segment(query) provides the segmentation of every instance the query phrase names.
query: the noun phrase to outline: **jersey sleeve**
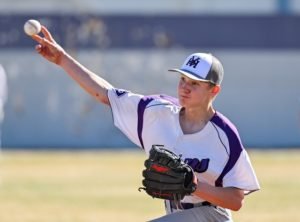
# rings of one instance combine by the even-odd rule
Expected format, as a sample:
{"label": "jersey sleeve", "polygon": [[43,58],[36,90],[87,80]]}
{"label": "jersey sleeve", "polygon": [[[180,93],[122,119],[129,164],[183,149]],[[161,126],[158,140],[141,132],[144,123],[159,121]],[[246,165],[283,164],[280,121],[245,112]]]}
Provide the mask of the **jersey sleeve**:
{"label": "jersey sleeve", "polygon": [[110,103],[111,108],[113,117],[114,125],[118,128],[134,143],[139,146],[140,145],[137,133],[137,118],[138,120],[137,107],[139,102],[144,95],[135,94],[129,91],[118,89],[114,89],[108,90],[108,96]]}
{"label": "jersey sleeve", "polygon": [[260,189],[259,183],[257,179],[256,175],[254,171],[249,157],[245,149],[243,149],[235,165],[226,175],[223,180],[223,186],[226,187],[234,187],[245,190],[245,194],[247,194]]}
{"label": "jersey sleeve", "polygon": [[216,186],[231,187],[235,187],[244,190],[246,194],[260,189],[258,181],[256,175],[254,171],[249,157],[242,143],[237,129],[233,123],[227,118],[220,113],[218,111],[212,120],[214,124],[219,127],[223,143],[222,144],[226,146],[229,153],[229,158],[220,176],[216,181]]}

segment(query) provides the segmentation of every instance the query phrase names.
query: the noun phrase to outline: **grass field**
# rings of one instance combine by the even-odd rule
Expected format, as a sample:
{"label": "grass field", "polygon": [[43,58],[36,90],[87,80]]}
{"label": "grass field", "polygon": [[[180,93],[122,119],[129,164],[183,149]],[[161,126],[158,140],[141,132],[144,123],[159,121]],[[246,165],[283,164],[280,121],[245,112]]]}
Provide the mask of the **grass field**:
{"label": "grass field", "polygon": [[[164,214],[163,203],[159,200],[150,198],[144,192],[138,192],[138,188],[141,184],[141,172],[145,155],[139,151],[107,151],[71,152],[63,151],[59,152],[47,151],[36,152],[22,151],[3,151],[1,158],[0,211],[0,222],[85,222],[116,221],[133,222],[146,221]],[[251,150],[249,153],[261,184],[262,190],[248,196],[243,208],[238,212],[233,213],[235,221],[248,222],[265,222],[300,221],[299,211],[300,207],[300,150],[284,151],[264,151]]]}

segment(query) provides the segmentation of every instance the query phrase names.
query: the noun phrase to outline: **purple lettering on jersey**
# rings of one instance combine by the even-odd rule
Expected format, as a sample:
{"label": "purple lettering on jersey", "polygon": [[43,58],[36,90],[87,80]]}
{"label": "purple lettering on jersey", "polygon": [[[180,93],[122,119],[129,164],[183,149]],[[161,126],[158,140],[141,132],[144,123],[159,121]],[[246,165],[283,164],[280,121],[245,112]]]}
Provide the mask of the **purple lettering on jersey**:
{"label": "purple lettering on jersey", "polygon": [[196,158],[186,158],[184,162],[188,164],[188,165],[192,167],[195,172],[202,173],[206,171],[207,171],[209,165],[209,161],[211,160],[207,159],[204,159],[200,160]]}
{"label": "purple lettering on jersey", "polygon": [[127,92],[128,94],[128,91],[120,89],[115,89],[115,91],[118,97],[125,95]]}
{"label": "purple lettering on jersey", "polygon": [[215,182],[215,185],[219,187],[223,186],[223,179],[226,174],[233,168],[239,158],[242,151],[244,149],[237,131],[236,127],[225,117],[221,114],[216,112],[216,113],[211,120],[212,124],[213,123],[223,130],[227,136],[229,143],[229,148],[230,152],[229,154],[229,158],[222,172]]}

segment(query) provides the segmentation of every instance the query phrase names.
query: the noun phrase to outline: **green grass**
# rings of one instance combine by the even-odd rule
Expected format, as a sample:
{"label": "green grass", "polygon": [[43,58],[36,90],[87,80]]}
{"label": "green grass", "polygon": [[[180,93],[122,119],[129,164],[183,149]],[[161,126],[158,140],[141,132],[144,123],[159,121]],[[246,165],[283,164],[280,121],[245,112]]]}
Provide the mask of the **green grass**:
{"label": "green grass", "polygon": [[[143,164],[145,154],[139,151],[110,151],[70,152],[65,151],[57,152],[43,151],[39,152],[19,151],[6,151],[2,153],[0,165],[1,180],[0,185],[0,222],[72,222],[127,221],[133,222],[146,221],[164,214],[164,209],[162,201],[150,198],[143,192],[138,192],[138,188],[141,184]],[[248,196],[242,209],[238,212],[233,213],[235,221],[252,222],[300,221],[300,217],[298,213],[300,204],[300,172],[300,150],[298,151],[250,151],[251,159],[263,189]]]}
{"label": "green grass", "polygon": [[285,151],[281,150],[282,151],[250,152],[250,156],[257,174],[261,186],[261,190],[248,196],[242,209],[238,212],[234,214],[234,218],[238,221],[248,222],[252,221],[259,222],[265,222],[300,221],[299,209],[300,205],[300,150]]}

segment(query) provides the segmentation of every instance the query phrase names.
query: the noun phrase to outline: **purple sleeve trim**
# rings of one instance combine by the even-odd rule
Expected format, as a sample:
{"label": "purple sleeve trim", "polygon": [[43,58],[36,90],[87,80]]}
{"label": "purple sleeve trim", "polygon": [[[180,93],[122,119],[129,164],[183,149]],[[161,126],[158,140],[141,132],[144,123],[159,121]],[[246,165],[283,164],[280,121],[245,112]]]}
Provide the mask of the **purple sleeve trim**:
{"label": "purple sleeve trim", "polygon": [[138,136],[140,143],[141,146],[144,150],[144,145],[142,137],[143,124],[144,120],[144,112],[147,106],[154,98],[149,97],[145,97],[141,99],[138,105],[137,111],[138,117],[137,130]]}
{"label": "purple sleeve trim", "polygon": [[228,137],[230,154],[229,153],[229,158],[222,172],[215,182],[215,186],[220,187],[224,186],[223,185],[223,179],[228,172],[233,168],[239,158],[241,153],[243,149],[238,133],[234,125],[226,118],[217,112],[212,119],[211,120],[211,121],[223,130],[227,136]]}
{"label": "purple sleeve trim", "polygon": [[141,147],[144,149],[144,145],[142,136],[144,117],[144,112],[148,104],[155,99],[164,99],[172,103],[172,104],[179,105],[178,101],[176,98],[166,95],[153,95],[149,96],[146,96],[141,99],[138,105],[137,112],[138,117],[137,128],[138,137],[140,142]]}

